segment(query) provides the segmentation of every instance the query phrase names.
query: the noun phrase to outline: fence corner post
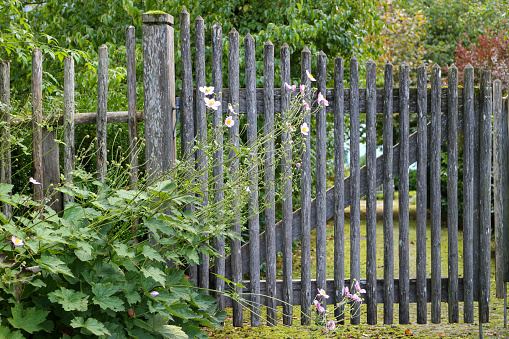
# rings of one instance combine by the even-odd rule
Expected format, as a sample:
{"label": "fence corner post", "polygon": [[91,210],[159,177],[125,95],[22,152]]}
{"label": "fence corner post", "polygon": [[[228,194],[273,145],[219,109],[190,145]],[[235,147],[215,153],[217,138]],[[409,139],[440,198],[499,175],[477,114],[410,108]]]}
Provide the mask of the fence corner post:
{"label": "fence corner post", "polygon": [[165,171],[172,167],[176,154],[176,144],[173,132],[176,118],[173,108],[175,104],[175,73],[174,50],[174,30],[172,26],[174,22],[173,16],[159,11],[152,11],[142,14],[143,73],[144,97],[145,128],[146,170],[149,178],[155,179]]}

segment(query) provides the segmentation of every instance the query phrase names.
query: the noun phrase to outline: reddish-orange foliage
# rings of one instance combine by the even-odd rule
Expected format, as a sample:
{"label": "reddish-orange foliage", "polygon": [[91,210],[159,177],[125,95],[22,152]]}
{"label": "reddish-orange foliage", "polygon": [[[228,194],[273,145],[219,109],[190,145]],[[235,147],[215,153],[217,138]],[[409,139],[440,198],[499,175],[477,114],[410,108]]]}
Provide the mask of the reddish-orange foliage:
{"label": "reddish-orange foliage", "polygon": [[470,43],[467,47],[463,46],[463,40],[460,41],[455,51],[456,55],[456,66],[461,70],[470,63],[476,69],[480,69],[487,66],[491,69],[492,75],[492,80],[499,79],[503,82],[504,90],[507,90],[507,84],[509,81],[509,36],[508,31],[492,32],[488,30],[485,35],[479,36],[477,43]]}

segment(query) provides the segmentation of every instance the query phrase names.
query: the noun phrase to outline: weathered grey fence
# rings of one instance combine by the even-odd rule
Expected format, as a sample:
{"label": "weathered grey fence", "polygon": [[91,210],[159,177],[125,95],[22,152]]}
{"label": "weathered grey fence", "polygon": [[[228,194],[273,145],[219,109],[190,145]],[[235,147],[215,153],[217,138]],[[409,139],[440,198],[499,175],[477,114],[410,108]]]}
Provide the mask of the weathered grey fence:
{"label": "weathered grey fence", "polygon": [[[442,87],[441,67],[431,67],[431,89],[428,85],[427,67],[417,67],[417,88],[409,87],[410,69],[405,63],[399,67],[399,87],[394,88],[394,65],[384,64],[384,88],[376,88],[376,64],[370,60],[366,66],[366,89],[359,88],[358,62],[353,56],[349,63],[350,88],[344,88],[344,60],[338,56],[334,60],[334,88],[327,89],[327,56],[321,51],[317,57],[317,70],[312,72],[311,52],[306,47],[301,54],[301,82],[309,90],[311,83],[305,71],[316,73],[318,91],[325,93],[329,104],[306,122],[316,119],[316,198],[312,200],[312,165],[309,151],[303,153],[301,171],[301,208],[293,212],[291,198],[282,204],[282,220],[276,221],[274,177],[274,141],[271,137],[264,146],[265,232],[260,234],[258,207],[258,168],[253,164],[249,203],[249,241],[242,245],[238,240],[232,241],[231,254],[225,257],[225,237],[213,239],[218,254],[211,270],[247,287],[241,291],[253,303],[251,325],[260,326],[260,304],[267,307],[267,323],[274,326],[278,321],[277,306],[283,305],[283,324],[292,325],[293,305],[301,305],[301,324],[308,324],[316,288],[324,288],[330,296],[326,303],[333,304],[344,298],[343,288],[358,280],[366,290],[367,324],[377,324],[377,304],[383,303],[384,324],[394,323],[393,304],[399,303],[399,323],[410,323],[409,303],[417,303],[417,323],[427,323],[428,305],[431,301],[431,323],[440,323],[442,302],[448,302],[448,322],[459,322],[459,303],[463,302],[465,323],[474,322],[474,301],[479,301],[479,322],[488,322],[490,292],[492,136],[493,148],[497,297],[503,297],[504,266],[508,266],[503,243],[509,218],[508,99],[502,97],[500,80],[492,81],[489,69],[481,69],[480,88],[476,91],[473,67],[467,65],[463,74],[463,88],[458,87],[458,70],[453,65],[448,72],[448,87]],[[96,123],[98,133],[98,179],[103,181],[106,170],[106,123],[129,122],[131,185],[136,185],[138,163],[136,147],[138,121],[145,121],[147,170],[151,176],[172,166],[175,153],[175,59],[172,16],[143,14],[144,112],[136,111],[135,39],[133,26],[126,29],[127,61],[127,112],[107,112],[107,49],[99,49],[99,75],[97,113],[74,113],[74,67],[72,57],[64,60],[64,116],[54,120],[65,127],[64,178],[70,181],[74,154],[74,124]],[[215,98],[223,103],[212,117],[214,130],[220,125],[230,102],[237,113],[247,115],[247,140],[257,140],[257,114],[263,114],[264,126],[273,126],[275,112],[285,112],[291,101],[291,91],[283,85],[290,80],[290,50],[285,43],[280,50],[281,88],[274,88],[275,46],[269,41],[264,44],[263,64],[264,88],[256,89],[255,40],[248,34],[244,39],[245,88],[240,88],[240,35],[233,29],[229,34],[228,67],[228,87],[215,92]],[[207,137],[206,109],[200,87],[205,85],[205,32],[203,18],[195,19],[195,38],[192,44],[190,15],[184,11],[180,15],[181,80],[181,155],[188,158],[195,138],[203,142]],[[42,103],[42,53],[35,48],[32,58],[32,86],[34,158],[34,177],[46,189],[60,180],[58,149],[53,137],[44,138]],[[409,166],[415,163],[417,167],[416,279],[410,279],[409,228]],[[441,275],[441,231],[444,219],[441,215],[441,148],[447,143],[447,178],[448,276]],[[222,88],[223,33],[220,24],[212,26],[212,86]],[[458,149],[463,146],[463,276],[458,275]],[[190,269],[190,278],[197,286],[225,291],[224,280],[210,275],[209,257],[201,255],[201,265]],[[334,187],[326,189],[326,118],[329,113],[334,117],[335,172]],[[377,275],[376,188],[383,183],[383,280]],[[395,174],[399,176],[399,278],[394,277],[393,202]],[[205,195],[204,205],[211,199],[219,203],[223,198],[223,152],[221,147],[213,156],[214,196]],[[282,168],[284,195],[291,196],[291,147],[283,149]],[[350,176],[344,179],[344,118],[350,114]],[[0,70],[0,101],[9,105],[9,62],[2,62]],[[350,210],[350,278],[345,278],[345,224],[344,209],[349,206]],[[366,258],[361,258],[360,244],[361,238],[360,198],[366,196],[366,236],[368,245]],[[243,325],[243,306],[218,293],[219,308],[233,306],[234,326]],[[360,168],[360,114],[366,114],[366,166]],[[301,274],[298,280],[293,278],[292,243],[301,240]],[[376,157],[376,114],[383,114],[383,155]],[[326,223],[334,217],[334,253],[326,253]],[[316,228],[316,280],[311,277],[311,231]],[[10,182],[10,156],[7,151],[2,158],[1,181]],[[431,264],[426,261],[426,231],[429,221],[431,229]],[[393,116],[399,114],[399,143],[394,145]],[[283,251],[282,280],[277,280],[277,253]],[[334,261],[333,279],[327,279],[326,260],[332,256]],[[417,131],[410,135],[410,113],[417,115]],[[208,161],[202,154],[197,154],[197,169],[203,169]],[[206,170],[197,184],[206,192],[208,179]],[[228,137],[238,145],[238,123]],[[260,265],[266,262],[266,280],[260,280]],[[223,146],[222,133],[215,133],[217,145]],[[232,232],[240,234],[239,220],[232,226]],[[361,265],[365,261],[367,277],[361,277]],[[7,109],[1,118],[12,124]],[[306,150],[310,150],[312,138],[305,138]],[[51,205],[57,210],[63,209],[55,199]],[[192,51],[195,47],[194,84]],[[292,136],[284,132],[282,138],[283,142]],[[350,320],[360,324],[360,315]],[[428,278],[426,270],[429,264],[432,271]],[[34,193],[43,196],[35,185]],[[9,216],[8,205],[2,211]],[[228,162],[235,169],[239,163]],[[250,281],[242,280],[249,273]],[[64,197],[64,204],[72,199]],[[430,187],[429,207],[427,192]]]}

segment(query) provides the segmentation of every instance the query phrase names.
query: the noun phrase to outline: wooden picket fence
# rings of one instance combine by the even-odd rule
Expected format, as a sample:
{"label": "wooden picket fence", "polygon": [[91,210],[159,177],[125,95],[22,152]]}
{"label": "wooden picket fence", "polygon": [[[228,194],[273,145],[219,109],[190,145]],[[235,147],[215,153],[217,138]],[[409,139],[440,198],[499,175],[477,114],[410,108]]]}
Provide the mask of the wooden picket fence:
{"label": "wooden picket fence", "polygon": [[[244,285],[245,289],[238,289],[252,305],[251,325],[261,326],[261,305],[267,308],[267,323],[273,325],[279,321],[277,306],[282,306],[284,325],[293,324],[293,305],[301,305],[301,324],[308,324],[317,287],[325,289],[329,295],[328,304],[335,304],[344,298],[344,286],[350,287],[355,280],[365,289],[367,324],[377,324],[378,304],[383,304],[384,324],[394,323],[394,304],[399,303],[399,323],[428,323],[428,303],[431,303],[431,323],[441,323],[442,302],[448,302],[448,322],[459,322],[460,305],[463,301],[464,323],[474,322],[474,301],[478,301],[480,322],[489,322],[491,251],[491,184],[493,163],[494,187],[497,297],[503,296],[504,264],[508,260],[502,244],[503,227],[509,223],[508,188],[508,98],[502,98],[501,81],[492,81],[489,69],[480,70],[480,88],[474,87],[474,69],[468,65],[463,71],[463,87],[458,86],[459,75],[455,66],[449,68],[446,87],[442,86],[441,68],[436,65],[429,69],[423,65],[417,68],[417,88],[410,88],[410,68],[405,63],[398,68],[399,85],[395,86],[393,64],[383,65],[384,87],[376,88],[376,63],[366,63],[366,88],[359,88],[358,61],[352,56],[349,65],[349,88],[344,88],[345,63],[341,57],[334,58],[334,88],[327,88],[327,56],[321,51],[317,56],[316,85],[318,92],[325,93],[330,106],[321,108],[313,118],[308,115],[306,122],[316,119],[316,199],[311,196],[312,172],[310,152],[303,152],[301,171],[301,208],[294,211],[291,198],[282,202],[282,220],[276,221],[274,166],[252,169],[252,179],[256,184],[261,170],[264,176],[265,231],[261,234],[259,215],[251,212],[248,222],[249,241],[231,240],[231,254],[225,256],[225,238],[214,239],[214,245],[219,255],[210,268],[207,256],[202,256],[202,264],[189,270],[190,278],[198,287],[226,291],[225,282],[210,271]],[[126,29],[128,112],[107,112],[108,58],[106,46],[99,49],[97,113],[74,113],[74,65],[71,56],[64,61],[64,116],[54,122],[65,127],[64,177],[70,181],[74,157],[74,124],[96,124],[98,152],[97,160],[98,180],[103,181],[107,171],[106,123],[129,123],[131,184],[135,186],[138,176],[137,121],[145,121],[147,171],[150,175],[169,168],[176,154],[174,132],[176,117],[173,16],[143,13],[144,111],[136,111],[135,39],[133,26]],[[234,29],[229,33],[228,56],[228,87],[216,92],[214,98],[223,103],[212,116],[213,128],[221,124],[230,102],[238,114],[247,114],[247,140],[256,140],[258,134],[257,115],[263,114],[265,127],[274,125],[274,114],[289,107],[293,92],[283,85],[290,82],[290,49],[285,43],[280,49],[281,89],[274,86],[275,47],[269,40],[263,47],[263,88],[256,88],[255,40],[249,34],[244,39],[245,88],[240,88],[240,35]],[[202,154],[190,154],[195,137],[201,142],[208,140],[204,94],[196,89],[206,85],[222,88],[223,33],[219,23],[212,26],[212,84],[205,84],[205,27],[202,17],[195,20],[195,37],[192,43],[190,15],[184,11],[180,15],[180,60],[182,67],[180,97],[180,120],[181,156],[187,159],[196,155],[198,169],[206,168],[207,160]],[[42,197],[42,191],[60,183],[59,147],[50,132],[42,128],[42,53],[36,48],[32,56],[32,84],[34,159],[34,178],[44,184],[34,192]],[[416,278],[410,278],[409,223],[409,166],[417,162],[417,189]],[[458,150],[463,146],[463,278],[458,275]],[[334,116],[335,186],[326,190],[326,115]],[[383,280],[377,275],[376,189],[383,184]],[[282,189],[291,192],[291,151],[288,133],[283,133],[282,176],[286,178]],[[441,146],[447,144],[447,216],[441,216]],[[219,308],[232,307],[234,326],[242,326],[245,306],[217,293]],[[394,175],[399,175],[399,247],[395,249],[393,233]],[[441,231],[444,218],[448,222],[448,276],[441,276]],[[344,179],[344,115],[350,118],[350,176]],[[9,62],[2,62],[0,70],[0,100],[9,105]],[[301,81],[308,91],[312,84],[305,71],[311,71],[311,53],[306,47],[301,54]],[[366,197],[366,258],[362,258],[360,248],[361,236],[360,197]],[[215,194],[205,200],[222,201],[223,165],[213,167]],[[366,166],[360,167],[360,114],[366,114]],[[293,278],[292,244],[300,239],[301,274],[298,280]],[[376,115],[383,115],[383,155],[376,157],[377,142]],[[334,253],[326,253],[326,223],[334,218]],[[316,228],[316,277],[311,276],[311,231]],[[4,154],[1,182],[10,182],[10,156]],[[350,208],[350,247],[346,249],[344,208]],[[51,205],[59,212],[71,198],[55,195]],[[248,204],[249,211],[257,211],[259,189],[253,189]],[[429,221],[431,230],[431,263],[426,260],[426,232]],[[274,156],[274,139],[266,143],[265,163],[270,164]],[[393,115],[399,114],[399,141],[394,146]],[[332,256],[334,261],[333,279],[327,279],[326,260]],[[417,114],[417,132],[409,134],[410,114]],[[278,252],[282,252],[282,280],[278,280],[276,262]],[[350,250],[350,277],[345,277],[345,250]],[[237,145],[239,129],[237,123],[228,132]],[[410,319],[410,303],[417,303],[417,319]],[[394,275],[394,253],[399,256],[399,278]],[[223,152],[215,152],[213,164],[223,164]],[[266,280],[261,280],[260,266],[266,262]],[[206,192],[208,178],[205,170],[201,185]],[[352,324],[360,324],[361,316],[354,313]],[[241,233],[240,222],[232,226],[232,232]],[[305,138],[306,150],[311,150],[311,138]],[[366,265],[366,277],[361,277],[361,264]],[[216,143],[223,145],[222,135],[216,134]],[[7,113],[2,115],[6,122],[13,123]],[[428,85],[428,70],[431,74],[430,89]],[[431,264],[431,276],[425,272]],[[247,273],[251,279],[242,280]]]}

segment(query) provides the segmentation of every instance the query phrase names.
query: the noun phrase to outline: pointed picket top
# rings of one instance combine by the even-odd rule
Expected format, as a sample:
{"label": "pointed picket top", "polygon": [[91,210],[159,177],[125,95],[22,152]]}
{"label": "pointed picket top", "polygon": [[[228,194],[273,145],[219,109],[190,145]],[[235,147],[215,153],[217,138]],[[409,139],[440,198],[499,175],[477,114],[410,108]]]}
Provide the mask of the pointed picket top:
{"label": "pointed picket top", "polygon": [[289,45],[285,42],[282,46],[281,49],[289,49]]}
{"label": "pointed picket top", "polygon": [[336,56],[335,60],[338,62],[344,62],[344,59],[340,56]]}
{"label": "pointed picket top", "polygon": [[350,60],[353,61],[357,62],[359,60],[354,56],[356,55],[353,55]]}
{"label": "pointed picket top", "polygon": [[185,8],[183,8],[180,13],[180,15],[189,15],[189,14]]}
{"label": "pointed picket top", "polygon": [[326,57],[326,54],[321,50],[318,54],[318,56],[325,57]]}
{"label": "pointed picket top", "polygon": [[253,36],[249,33],[245,36],[244,40],[254,40]]}
{"label": "pointed picket top", "polygon": [[238,31],[234,28],[233,27],[229,33],[229,35],[239,35]]}
{"label": "pointed picket top", "polygon": [[204,19],[199,15],[198,15],[195,20],[195,22],[202,21],[204,21]]}
{"label": "pointed picket top", "polygon": [[385,66],[389,66],[393,67],[393,63],[392,65],[391,61],[387,61],[385,64]]}
{"label": "pointed picket top", "polygon": [[465,69],[473,69],[473,67],[469,62],[465,67]]}
{"label": "pointed picket top", "polygon": [[455,64],[453,63],[450,67],[451,70],[456,70],[457,71],[458,70]]}
{"label": "pointed picket top", "polygon": [[367,65],[374,64],[376,65],[375,61],[371,58],[369,58],[367,62]]}
{"label": "pointed picket top", "polygon": [[265,46],[274,46],[270,39],[268,40],[267,41],[264,45]]}
{"label": "pointed picket top", "polygon": [[438,63],[435,63],[432,68],[434,69],[432,70],[440,70],[440,65],[439,67]]}
{"label": "pointed picket top", "polygon": [[422,63],[418,66],[418,70],[419,69],[423,68],[426,69],[426,64],[425,66],[424,62],[420,62]]}
{"label": "pointed picket top", "polygon": [[306,53],[306,54],[310,53],[309,54],[311,53],[308,47],[307,46],[303,48],[302,53],[302,54]]}
{"label": "pointed picket top", "polygon": [[405,60],[404,62],[400,64],[401,69],[403,67],[409,67],[409,65]]}
{"label": "pointed picket top", "polygon": [[215,28],[222,28],[220,24],[218,24],[220,23],[216,21],[213,26]]}

